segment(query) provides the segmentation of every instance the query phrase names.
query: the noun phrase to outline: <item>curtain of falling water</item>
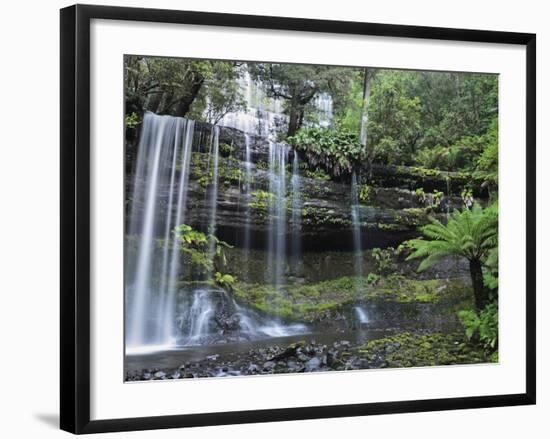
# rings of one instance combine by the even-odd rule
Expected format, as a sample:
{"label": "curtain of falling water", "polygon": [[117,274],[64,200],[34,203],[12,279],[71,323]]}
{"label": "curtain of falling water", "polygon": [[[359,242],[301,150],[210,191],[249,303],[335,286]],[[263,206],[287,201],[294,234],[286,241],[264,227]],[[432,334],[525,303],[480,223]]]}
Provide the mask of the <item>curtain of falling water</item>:
{"label": "curtain of falling water", "polygon": [[363,263],[362,252],[360,216],[360,211],[357,179],[355,171],[352,176],[351,197],[351,213],[353,233],[354,254],[355,276],[362,276],[362,267]]}
{"label": "curtain of falling water", "polygon": [[249,203],[251,194],[252,168],[251,157],[250,134],[245,134],[245,175],[244,190],[246,205],[244,212],[246,216],[245,221],[244,238],[243,243],[244,259],[243,257],[244,265],[243,270],[245,281],[249,281],[249,262],[251,243],[251,223]]}
{"label": "curtain of falling water", "polygon": [[[217,201],[218,197],[218,178],[219,156],[219,127],[215,126],[212,129],[211,159],[214,161],[211,163],[212,169],[212,181],[209,188],[210,192],[209,209],[210,223],[209,221],[208,233],[215,236],[216,232]],[[210,240],[209,248],[210,258],[212,260],[215,253],[215,240]],[[213,272],[209,274],[213,277]]]}
{"label": "curtain of falling water", "polygon": [[292,215],[291,219],[292,225],[292,246],[291,250],[292,258],[292,273],[295,275],[301,275],[301,227],[302,211],[301,188],[299,169],[299,160],[297,152],[293,150],[293,163],[291,183],[292,191]]}
{"label": "curtain of falling water", "polygon": [[171,161],[165,151],[173,151],[173,145],[175,136],[174,119],[167,117],[160,117],[147,113],[144,118],[142,139],[139,144],[137,170],[132,198],[133,207],[129,233],[138,233],[140,238],[135,262],[134,278],[131,287],[133,291],[133,298],[129,315],[128,338],[128,345],[140,345],[149,341],[151,331],[149,325],[151,317],[149,311],[153,305],[151,296],[153,260],[156,214],[158,205],[157,200],[161,180],[170,175],[169,166]]}
{"label": "curtain of falling water", "polygon": [[[162,278],[166,285],[166,289],[160,291],[164,300],[158,316],[158,321],[162,331],[159,338],[162,343],[168,343],[173,344],[176,330],[175,325],[176,318],[174,314],[174,308],[177,290],[178,286],[177,281],[180,270],[179,257],[178,236],[173,230],[170,242],[170,257],[166,264],[169,268],[167,279]],[[185,128],[183,149],[181,154],[180,167],[181,168],[178,189],[178,194],[176,206],[176,216],[172,228],[185,223],[185,214],[187,202],[188,184],[194,132],[194,121],[190,120],[183,120]],[[170,210],[166,222],[169,223],[172,216]],[[164,245],[167,247],[169,241],[167,240]]]}
{"label": "curtain of falling water", "polygon": [[286,145],[270,142],[269,145],[269,191],[270,193],[268,205],[269,217],[268,242],[268,269],[269,281],[278,289],[283,283],[284,272],[286,265],[286,240],[287,228],[286,205],[286,167],[288,152],[288,148]]}

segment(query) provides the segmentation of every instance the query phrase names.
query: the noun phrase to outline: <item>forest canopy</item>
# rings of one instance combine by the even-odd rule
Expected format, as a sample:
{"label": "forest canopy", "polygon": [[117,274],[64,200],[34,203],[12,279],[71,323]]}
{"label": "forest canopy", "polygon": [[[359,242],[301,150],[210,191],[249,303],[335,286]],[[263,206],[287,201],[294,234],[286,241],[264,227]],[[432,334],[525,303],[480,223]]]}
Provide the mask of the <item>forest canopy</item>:
{"label": "forest canopy", "polygon": [[[261,88],[265,96],[281,103],[282,112],[286,117],[280,125],[277,138],[282,141],[295,141],[295,146],[306,151],[313,141],[332,146],[338,171],[342,166],[353,166],[354,160],[367,160],[371,163],[417,166],[448,171],[469,171],[490,186],[496,186],[498,146],[498,76],[491,74],[415,71],[269,63],[262,63],[126,56],[125,68],[127,125],[135,125],[144,111],[186,117],[215,124],[220,122],[225,115],[243,110],[247,104],[239,83],[245,73]],[[330,97],[332,110],[330,127],[319,127],[319,113],[314,101],[321,96]]]}

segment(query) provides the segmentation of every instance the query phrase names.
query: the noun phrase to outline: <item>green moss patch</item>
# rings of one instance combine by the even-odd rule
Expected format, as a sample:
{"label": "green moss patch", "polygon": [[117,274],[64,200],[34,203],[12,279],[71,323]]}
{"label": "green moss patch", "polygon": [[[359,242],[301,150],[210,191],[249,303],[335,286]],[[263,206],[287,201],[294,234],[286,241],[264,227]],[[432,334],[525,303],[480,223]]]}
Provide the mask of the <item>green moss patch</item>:
{"label": "green moss patch", "polygon": [[465,301],[470,300],[471,292],[461,279],[443,280],[439,279],[419,280],[407,278],[403,276],[392,275],[384,277],[365,276],[361,277],[347,276],[311,284],[295,284],[281,286],[279,290],[270,285],[238,283],[235,287],[235,293],[236,297],[259,311],[284,318],[310,322],[331,318],[345,306],[355,302],[365,302],[374,301],[404,303],[459,303],[463,307]]}
{"label": "green moss patch", "polygon": [[462,333],[450,334],[435,333],[427,334],[414,334],[403,332],[389,337],[373,340],[358,348],[357,352],[361,355],[365,355],[369,362],[379,363],[379,367],[403,367],[482,363],[498,361],[498,353],[487,355],[483,349],[466,341]]}

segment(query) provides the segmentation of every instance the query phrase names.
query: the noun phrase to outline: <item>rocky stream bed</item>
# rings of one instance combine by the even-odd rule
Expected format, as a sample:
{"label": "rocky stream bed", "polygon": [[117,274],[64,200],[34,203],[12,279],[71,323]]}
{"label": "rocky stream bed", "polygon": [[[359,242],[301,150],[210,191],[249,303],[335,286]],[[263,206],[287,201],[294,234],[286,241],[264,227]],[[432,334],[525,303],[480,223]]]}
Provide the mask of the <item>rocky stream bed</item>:
{"label": "rocky stream bed", "polygon": [[[243,347],[233,350],[233,346],[227,346],[223,349],[211,349],[215,353],[205,354],[203,348],[184,348],[168,352],[131,357],[127,361],[126,381],[168,380],[173,379],[292,373],[411,367],[496,362],[496,357],[489,358],[483,350],[466,342],[463,333],[457,332],[448,334],[420,332],[415,333],[403,332],[384,336],[384,332],[367,332],[364,339],[360,336],[354,340],[340,339],[330,343],[318,342],[315,337],[286,344],[274,344],[273,340],[249,349]],[[150,361],[156,355],[163,355],[166,367],[142,368],[136,367],[145,362]],[[180,359],[182,364],[176,364]]]}

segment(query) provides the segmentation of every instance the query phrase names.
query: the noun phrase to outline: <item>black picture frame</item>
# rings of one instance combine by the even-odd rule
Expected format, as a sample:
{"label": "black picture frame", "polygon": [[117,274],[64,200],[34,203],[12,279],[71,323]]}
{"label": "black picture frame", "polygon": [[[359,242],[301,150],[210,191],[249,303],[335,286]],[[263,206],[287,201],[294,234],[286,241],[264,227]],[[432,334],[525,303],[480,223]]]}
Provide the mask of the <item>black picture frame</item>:
{"label": "black picture frame", "polygon": [[[536,34],[520,33],[306,19],[118,7],[75,5],[61,10],[60,33],[61,61],[60,65],[61,103],[60,119],[61,141],[61,243],[61,348],[60,427],[75,434],[275,421],[445,410],[536,404],[535,264],[536,252],[535,220],[536,178],[535,174],[536,114]],[[526,226],[526,358],[525,393],[502,395],[307,407],[216,413],[188,414],[120,419],[90,420],[90,133],[90,23],[92,19],[119,20],[300,31],[473,42],[512,44],[526,46],[526,155],[527,161]]]}

